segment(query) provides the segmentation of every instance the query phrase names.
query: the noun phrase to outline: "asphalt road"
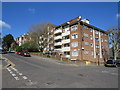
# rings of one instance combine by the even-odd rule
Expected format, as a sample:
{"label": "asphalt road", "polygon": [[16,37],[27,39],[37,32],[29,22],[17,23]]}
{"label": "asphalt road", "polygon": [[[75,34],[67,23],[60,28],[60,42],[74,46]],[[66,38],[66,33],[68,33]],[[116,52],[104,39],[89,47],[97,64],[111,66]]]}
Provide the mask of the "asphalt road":
{"label": "asphalt road", "polygon": [[28,57],[24,57],[19,55],[13,54],[4,54],[3,56],[5,57],[15,64],[15,66],[13,67],[6,68],[2,70],[2,79],[3,77],[2,86],[4,88],[118,88],[118,68],[107,68],[103,66],[89,66],[73,65],[69,63],[60,62],[55,60],[47,59],[49,58],[44,58],[36,56]]}

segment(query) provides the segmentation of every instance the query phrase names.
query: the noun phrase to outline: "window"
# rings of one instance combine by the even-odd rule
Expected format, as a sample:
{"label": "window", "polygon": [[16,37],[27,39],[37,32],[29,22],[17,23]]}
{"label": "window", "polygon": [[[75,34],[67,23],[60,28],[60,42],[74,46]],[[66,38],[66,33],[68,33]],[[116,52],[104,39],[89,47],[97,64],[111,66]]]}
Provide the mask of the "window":
{"label": "window", "polygon": [[94,52],[92,52],[91,54],[93,57],[94,53]]}
{"label": "window", "polygon": [[96,29],[95,33],[98,34],[98,31]]}
{"label": "window", "polygon": [[78,42],[72,42],[72,47],[77,47],[78,46]]}
{"label": "window", "polygon": [[102,35],[103,35],[102,31],[101,34]]}
{"label": "window", "polygon": [[75,25],[71,27],[72,32],[73,31],[77,30],[78,26],[76,25]]}
{"label": "window", "polygon": [[70,36],[65,36],[64,38],[65,40],[70,38],[68,37]]}
{"label": "window", "polygon": [[72,39],[74,39],[78,38],[78,34],[72,34]]}
{"label": "window", "polygon": [[90,37],[91,41],[93,38],[91,34]]}
{"label": "window", "polygon": [[90,43],[90,46],[93,47],[93,43]]}
{"label": "window", "polygon": [[64,44],[64,47],[69,47],[69,42],[68,44]]}
{"label": "window", "polygon": [[101,39],[101,42],[103,42],[103,39]]}
{"label": "window", "polygon": [[65,32],[69,31],[69,25],[64,27],[64,32]]}
{"label": "window", "polygon": [[97,37],[94,39],[97,41],[99,41],[99,38]]}
{"label": "window", "polygon": [[94,29],[90,28],[90,32],[93,32],[93,30]]}
{"label": "window", "polygon": [[85,45],[89,45],[89,43],[88,42],[84,42]]}
{"label": "window", "polygon": [[99,45],[96,45],[96,48],[99,48]]}
{"label": "window", "polygon": [[88,27],[85,25],[82,26],[87,29]]}
{"label": "window", "polygon": [[107,34],[104,34],[104,36],[107,36]]}
{"label": "window", "polygon": [[96,52],[97,57],[99,54],[99,52]]}
{"label": "window", "polygon": [[107,42],[107,40],[104,41]]}
{"label": "window", "polygon": [[84,51],[84,54],[88,54],[88,51]]}
{"label": "window", "polygon": [[53,47],[50,47],[50,50],[53,50]]}
{"label": "window", "polygon": [[78,56],[78,51],[72,51],[72,56]]}
{"label": "window", "polygon": [[65,55],[70,55],[70,52],[64,52]]}
{"label": "window", "polygon": [[88,37],[88,34],[84,34],[86,33],[82,34],[86,37]]}
{"label": "window", "polygon": [[104,47],[105,46],[102,46],[102,50]]}

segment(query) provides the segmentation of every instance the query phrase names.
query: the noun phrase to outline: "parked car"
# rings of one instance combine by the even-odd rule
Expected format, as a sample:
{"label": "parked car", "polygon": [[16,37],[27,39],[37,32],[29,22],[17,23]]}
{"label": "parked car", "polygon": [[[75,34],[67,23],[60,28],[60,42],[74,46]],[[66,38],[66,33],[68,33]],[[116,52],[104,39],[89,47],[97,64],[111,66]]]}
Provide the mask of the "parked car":
{"label": "parked car", "polygon": [[15,51],[14,50],[10,50],[9,53],[15,53]]}
{"label": "parked car", "polygon": [[21,55],[24,53],[21,51],[17,51],[16,54]]}
{"label": "parked car", "polygon": [[7,51],[6,50],[2,50],[2,54],[7,54]]}
{"label": "parked car", "polygon": [[108,60],[105,62],[105,66],[108,67],[116,67],[116,63],[115,60]]}
{"label": "parked car", "polygon": [[106,61],[104,65],[107,67],[119,67],[120,65],[120,60],[109,60],[107,61]]}
{"label": "parked car", "polygon": [[27,51],[23,51],[22,54],[23,56],[27,56],[30,57],[31,56],[29,52]]}

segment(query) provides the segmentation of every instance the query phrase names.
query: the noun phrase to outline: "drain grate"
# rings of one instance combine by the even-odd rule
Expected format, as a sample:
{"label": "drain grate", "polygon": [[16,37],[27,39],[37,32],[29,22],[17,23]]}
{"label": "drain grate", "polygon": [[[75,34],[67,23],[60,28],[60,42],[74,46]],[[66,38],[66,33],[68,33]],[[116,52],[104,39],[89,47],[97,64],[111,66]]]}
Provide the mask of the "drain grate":
{"label": "drain grate", "polygon": [[55,83],[50,81],[45,84],[47,85],[51,85]]}

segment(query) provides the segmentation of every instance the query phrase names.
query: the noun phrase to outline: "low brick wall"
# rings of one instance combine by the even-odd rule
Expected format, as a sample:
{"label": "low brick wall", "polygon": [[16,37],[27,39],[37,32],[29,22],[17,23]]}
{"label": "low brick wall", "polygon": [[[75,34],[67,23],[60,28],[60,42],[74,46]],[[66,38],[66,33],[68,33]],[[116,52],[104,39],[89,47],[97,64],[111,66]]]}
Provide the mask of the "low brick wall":
{"label": "low brick wall", "polygon": [[[57,60],[61,60],[67,62],[78,64],[82,65],[86,65],[86,61],[88,60],[81,60],[83,61],[79,60],[72,60],[74,61],[67,59],[69,58],[63,57],[62,56],[62,60],[59,55],[52,55],[48,58],[56,59]],[[31,53],[29,54],[34,55],[43,57],[47,57],[49,56],[39,53]],[[87,65],[98,65],[98,62],[96,62],[90,61],[90,64]],[[103,62],[100,62],[100,65],[103,65]]]}

